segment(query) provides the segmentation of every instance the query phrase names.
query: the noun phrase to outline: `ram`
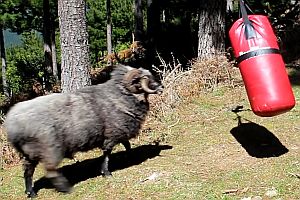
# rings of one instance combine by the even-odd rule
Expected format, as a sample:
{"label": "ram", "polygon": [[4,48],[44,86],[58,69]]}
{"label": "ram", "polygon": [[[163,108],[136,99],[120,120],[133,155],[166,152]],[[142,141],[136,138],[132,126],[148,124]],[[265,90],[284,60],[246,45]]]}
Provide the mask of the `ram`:
{"label": "ram", "polygon": [[43,163],[46,173],[46,177],[50,179],[57,191],[64,192],[70,192],[71,186],[63,175],[57,171],[59,163],[65,158],[71,158],[77,152],[82,152],[97,148],[103,149],[104,160],[100,167],[101,173],[105,176],[111,175],[108,165],[109,157],[114,146],[119,143],[123,143],[127,150],[130,149],[129,139],[137,136],[149,110],[148,95],[150,94],[161,93],[163,88],[161,84],[157,82],[149,71],[141,68],[138,69],[118,64],[111,74],[111,79],[104,83],[84,88],[79,90],[74,93],[59,93],[38,97],[34,99],[16,104],[8,113],[6,118],[5,125],[9,141],[24,159],[24,166],[25,192],[30,198],[36,195],[32,186],[32,179],[35,168],[39,162]]}

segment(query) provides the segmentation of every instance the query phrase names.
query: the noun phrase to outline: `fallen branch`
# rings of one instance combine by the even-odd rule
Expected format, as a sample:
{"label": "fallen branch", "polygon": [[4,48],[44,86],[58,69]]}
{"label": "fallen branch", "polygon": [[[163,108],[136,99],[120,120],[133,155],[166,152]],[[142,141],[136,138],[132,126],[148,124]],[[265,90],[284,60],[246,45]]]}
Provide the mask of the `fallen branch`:
{"label": "fallen branch", "polygon": [[300,179],[300,174],[290,173],[291,172],[287,173],[293,177],[297,177],[296,178]]}
{"label": "fallen branch", "polygon": [[229,194],[236,193],[240,190],[236,189],[227,189],[229,190],[225,190],[224,189],[223,194]]}
{"label": "fallen branch", "polygon": [[250,189],[247,187],[246,188],[240,189],[231,189],[225,190],[221,193],[225,194],[229,194],[244,193],[246,192]]}

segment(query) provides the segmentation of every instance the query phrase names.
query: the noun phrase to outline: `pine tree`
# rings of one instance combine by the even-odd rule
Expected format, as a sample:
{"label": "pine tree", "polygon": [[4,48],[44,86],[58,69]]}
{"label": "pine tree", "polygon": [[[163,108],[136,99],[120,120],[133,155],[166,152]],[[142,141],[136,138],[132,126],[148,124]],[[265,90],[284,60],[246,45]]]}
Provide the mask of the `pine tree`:
{"label": "pine tree", "polygon": [[199,20],[198,43],[198,58],[205,58],[213,56],[225,52],[225,20],[226,6],[227,0],[211,0],[209,1],[203,1],[201,4],[202,6],[199,11]]}
{"label": "pine tree", "polygon": [[62,70],[61,79],[61,84],[62,92],[73,92],[81,88],[86,86],[91,85],[90,73],[89,64],[89,53],[88,38],[86,18],[86,5],[84,0],[58,0],[58,10],[60,29],[61,59],[61,66]]}

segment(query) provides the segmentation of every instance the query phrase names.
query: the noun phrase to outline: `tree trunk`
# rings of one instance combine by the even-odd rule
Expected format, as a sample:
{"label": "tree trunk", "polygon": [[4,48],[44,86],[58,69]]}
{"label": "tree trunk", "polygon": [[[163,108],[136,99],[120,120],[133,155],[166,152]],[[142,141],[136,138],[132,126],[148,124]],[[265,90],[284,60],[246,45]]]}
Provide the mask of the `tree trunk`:
{"label": "tree trunk", "polygon": [[58,0],[58,10],[60,29],[60,39],[62,59],[61,60],[61,66],[62,70],[61,77],[61,86],[62,92],[73,92],[81,88],[86,86],[91,85],[90,72],[89,67],[89,54],[88,38],[86,16],[86,5],[84,0]]}
{"label": "tree trunk", "polygon": [[148,39],[151,44],[155,45],[157,37],[159,31],[160,23],[160,11],[159,4],[158,0],[147,0],[147,35]]}
{"label": "tree trunk", "polygon": [[143,19],[142,4],[142,0],[135,0],[135,8],[134,12],[135,20],[135,25],[134,36],[134,40],[139,41],[143,41],[144,32],[143,25]]}
{"label": "tree trunk", "polygon": [[202,1],[202,6],[199,11],[199,16],[198,47],[198,59],[206,58],[218,55],[225,52],[225,22],[226,4],[226,0],[211,0],[209,1]]}
{"label": "tree trunk", "polygon": [[56,27],[52,26],[51,37],[51,43],[52,61],[53,71],[53,75],[57,84],[58,80],[59,81],[58,69],[57,64],[57,60],[56,47],[55,28]]}
{"label": "tree trunk", "polygon": [[0,25],[0,49],[1,55],[2,71],[2,80],[3,88],[3,92],[6,98],[7,96],[7,99],[10,95],[9,94],[7,82],[6,75],[6,58],[5,49],[4,40],[3,27],[4,26]]}
{"label": "tree trunk", "polygon": [[[107,50],[108,54],[111,54],[112,52],[112,27],[111,10],[111,2],[110,0],[106,0],[106,6],[107,28]],[[110,65],[112,64],[112,61],[110,60],[109,59],[107,64]]]}
{"label": "tree trunk", "polygon": [[226,4],[226,8],[227,12],[233,12],[233,0],[227,0]]}
{"label": "tree trunk", "polygon": [[155,50],[157,46],[157,40],[160,29],[160,11],[159,0],[147,0],[147,42],[146,60],[147,65],[146,68],[150,69],[154,60],[156,51]]}
{"label": "tree trunk", "polygon": [[44,58],[45,56],[44,65],[44,69],[45,73],[44,78],[44,87],[48,92],[50,89],[50,78],[52,75],[52,60],[51,41],[51,29],[50,11],[49,0],[43,0],[43,29],[44,49]]}

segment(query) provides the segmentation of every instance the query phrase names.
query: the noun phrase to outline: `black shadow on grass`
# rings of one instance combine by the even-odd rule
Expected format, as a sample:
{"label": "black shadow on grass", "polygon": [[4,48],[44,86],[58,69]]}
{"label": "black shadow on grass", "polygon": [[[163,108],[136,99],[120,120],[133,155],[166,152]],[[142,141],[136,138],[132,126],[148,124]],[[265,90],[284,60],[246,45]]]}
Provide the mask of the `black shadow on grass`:
{"label": "black shadow on grass", "polygon": [[294,65],[289,67],[291,69],[292,69],[290,73],[289,74],[289,79],[291,84],[294,85],[300,85],[300,72],[299,65],[297,66],[298,65]]}
{"label": "black shadow on grass", "polygon": [[246,124],[241,122],[240,116],[238,116],[239,123],[238,126],[231,129],[231,133],[247,152],[250,156],[258,158],[262,158],[277,157],[283,155],[289,151],[280,141],[276,136],[265,127],[255,123],[247,120]]}
{"label": "black shadow on grass", "polygon": [[[109,167],[110,171],[112,172],[130,167],[136,165],[140,164],[145,161],[153,158],[160,155],[161,150],[165,150],[172,149],[172,146],[166,145],[143,145],[138,147],[131,149],[130,153],[125,152],[125,151],[114,153],[110,156]],[[100,167],[103,160],[103,156],[97,158],[89,159],[69,165],[63,166],[59,170],[68,180],[72,186],[78,183],[86,180],[92,178],[102,175],[100,172]],[[41,189],[46,188],[44,189],[49,189],[54,188],[50,181],[46,177],[42,177],[34,183],[34,190],[36,193]]]}

